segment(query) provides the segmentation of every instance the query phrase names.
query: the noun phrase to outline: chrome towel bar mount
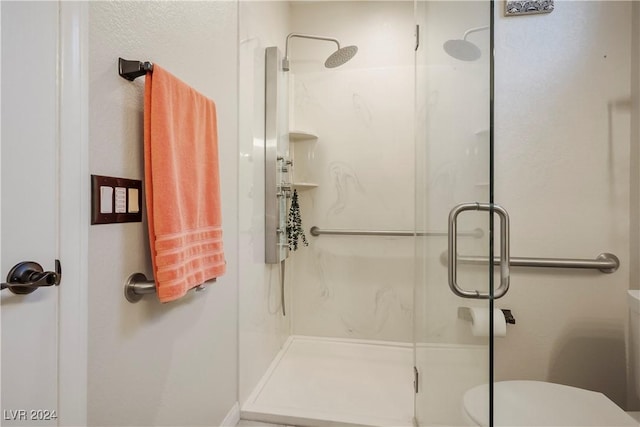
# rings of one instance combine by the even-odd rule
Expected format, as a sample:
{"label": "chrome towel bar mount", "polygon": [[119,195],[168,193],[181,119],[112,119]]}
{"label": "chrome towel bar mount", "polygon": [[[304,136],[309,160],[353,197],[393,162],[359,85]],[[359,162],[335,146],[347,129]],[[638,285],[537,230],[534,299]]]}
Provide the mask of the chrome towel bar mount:
{"label": "chrome towel bar mount", "polygon": [[128,277],[125,283],[124,292],[125,297],[129,302],[134,303],[138,302],[144,295],[149,294],[156,293],[156,286],[154,280],[150,280],[142,273],[134,273]]}

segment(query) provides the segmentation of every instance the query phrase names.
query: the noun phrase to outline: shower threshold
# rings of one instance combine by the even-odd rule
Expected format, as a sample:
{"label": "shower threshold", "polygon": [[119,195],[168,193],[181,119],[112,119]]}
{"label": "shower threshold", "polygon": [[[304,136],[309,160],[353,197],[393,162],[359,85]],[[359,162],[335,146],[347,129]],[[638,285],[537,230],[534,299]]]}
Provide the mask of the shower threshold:
{"label": "shower threshold", "polygon": [[298,426],[390,426],[400,427],[412,426],[414,396],[413,391],[413,355],[411,344],[390,342],[301,336],[291,336],[278,354],[265,374],[243,406],[241,412],[242,419]]}

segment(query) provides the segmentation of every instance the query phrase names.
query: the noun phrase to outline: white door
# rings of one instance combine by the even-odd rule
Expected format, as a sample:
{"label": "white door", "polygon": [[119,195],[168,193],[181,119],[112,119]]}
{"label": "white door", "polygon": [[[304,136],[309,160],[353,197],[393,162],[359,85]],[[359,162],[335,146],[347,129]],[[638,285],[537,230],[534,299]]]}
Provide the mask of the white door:
{"label": "white door", "polygon": [[[59,137],[58,48],[59,39],[58,2],[17,2],[1,1],[1,10],[1,191],[1,227],[0,231],[1,249],[1,282],[7,282],[7,274],[13,266],[23,261],[35,261],[48,271],[54,270],[59,250],[59,173],[58,169]],[[1,424],[5,426],[24,425],[37,426],[58,425],[58,308],[59,286],[46,286],[26,295],[17,295],[6,289],[1,290]]]}

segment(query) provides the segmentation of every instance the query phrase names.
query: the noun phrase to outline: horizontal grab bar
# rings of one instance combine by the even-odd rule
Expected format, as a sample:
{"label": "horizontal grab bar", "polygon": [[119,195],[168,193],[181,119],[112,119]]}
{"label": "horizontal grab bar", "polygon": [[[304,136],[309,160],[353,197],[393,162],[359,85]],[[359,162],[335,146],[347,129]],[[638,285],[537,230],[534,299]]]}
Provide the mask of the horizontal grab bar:
{"label": "horizontal grab bar", "polygon": [[[125,297],[129,302],[134,303],[138,302],[144,295],[156,293],[156,285],[154,279],[149,279],[142,273],[135,273],[130,275],[125,283],[124,290]],[[194,288],[197,291],[201,291],[205,289],[203,285],[199,285]],[[216,279],[211,280],[216,282]]]}
{"label": "horizontal grab bar", "polygon": [[[545,258],[523,257],[509,257],[509,265],[513,267],[559,268],[586,269],[597,269],[604,273],[614,273],[619,268],[620,264],[618,257],[610,253],[601,253],[594,259]],[[458,256],[458,263],[470,264],[485,265],[489,262],[488,257],[474,256]],[[494,257],[493,262],[496,267],[502,263],[499,257]],[[447,252],[444,252],[441,257],[445,265],[448,257]]]}
{"label": "horizontal grab bar", "polygon": [[[316,226],[312,226],[309,233],[314,236],[325,235],[346,235],[369,236],[389,236],[393,237],[426,236],[447,236],[447,232],[424,232],[402,231],[376,230],[349,230],[327,229],[320,229]],[[484,235],[483,229],[478,228],[473,231],[458,233],[458,236],[462,236],[478,238],[482,238]]]}

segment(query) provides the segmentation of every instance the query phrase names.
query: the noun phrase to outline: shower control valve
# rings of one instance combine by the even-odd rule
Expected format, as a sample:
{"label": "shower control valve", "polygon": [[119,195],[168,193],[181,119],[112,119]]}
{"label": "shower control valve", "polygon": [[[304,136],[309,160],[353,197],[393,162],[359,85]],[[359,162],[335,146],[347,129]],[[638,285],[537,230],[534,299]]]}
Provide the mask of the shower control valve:
{"label": "shower control valve", "polygon": [[279,161],[283,162],[285,166],[292,165],[293,165],[293,161],[282,156],[278,156],[277,159]]}
{"label": "shower control valve", "polygon": [[280,197],[284,196],[290,199],[293,188],[292,190],[292,184],[287,182],[282,182],[279,186],[279,190],[277,194],[279,198]]}

